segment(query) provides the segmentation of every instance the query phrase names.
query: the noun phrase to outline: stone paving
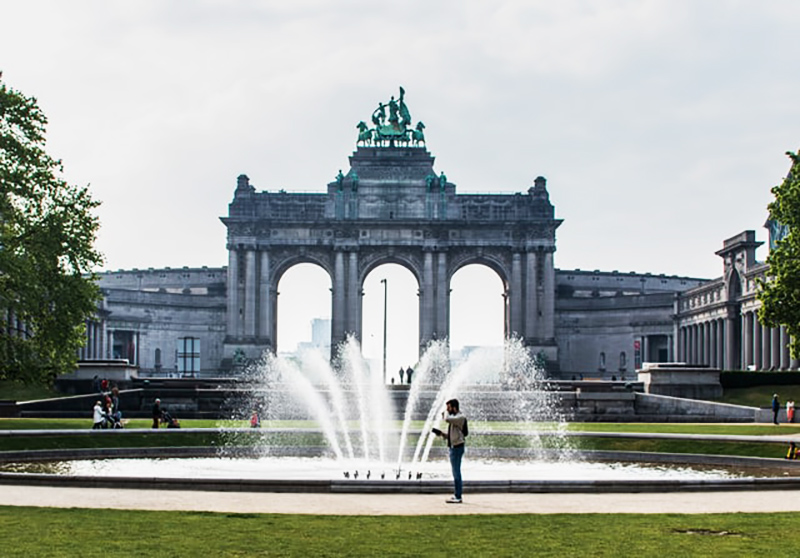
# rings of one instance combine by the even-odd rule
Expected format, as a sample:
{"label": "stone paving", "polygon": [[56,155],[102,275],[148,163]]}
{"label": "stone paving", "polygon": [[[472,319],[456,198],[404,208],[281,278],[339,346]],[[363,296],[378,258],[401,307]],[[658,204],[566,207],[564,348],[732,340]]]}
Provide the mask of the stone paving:
{"label": "stone paving", "polygon": [[210,512],[342,515],[431,515],[454,514],[529,514],[582,513],[723,513],[746,512],[800,512],[800,491],[708,492],[585,494],[466,494],[462,505],[444,503],[447,496],[438,494],[325,494],[215,492],[197,491],[76,488],[6,485],[0,491],[0,505],[75,508],[206,511]]}

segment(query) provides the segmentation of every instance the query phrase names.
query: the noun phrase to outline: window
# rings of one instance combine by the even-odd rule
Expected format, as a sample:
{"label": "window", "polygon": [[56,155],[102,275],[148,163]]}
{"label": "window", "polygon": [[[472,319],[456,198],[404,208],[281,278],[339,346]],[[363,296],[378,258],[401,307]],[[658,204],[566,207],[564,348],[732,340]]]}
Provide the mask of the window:
{"label": "window", "polygon": [[200,339],[189,337],[177,339],[177,372],[194,375],[200,371]]}
{"label": "window", "polygon": [[599,356],[599,362],[598,366],[600,371],[605,371],[606,369],[606,357],[605,352],[601,352]]}
{"label": "window", "polygon": [[161,370],[162,366],[161,355],[161,349],[156,347],[155,352],[155,369],[157,370]]}
{"label": "window", "polygon": [[619,361],[619,370],[622,372],[626,371],[627,363],[627,359],[625,351],[621,351],[623,352],[620,352]]}

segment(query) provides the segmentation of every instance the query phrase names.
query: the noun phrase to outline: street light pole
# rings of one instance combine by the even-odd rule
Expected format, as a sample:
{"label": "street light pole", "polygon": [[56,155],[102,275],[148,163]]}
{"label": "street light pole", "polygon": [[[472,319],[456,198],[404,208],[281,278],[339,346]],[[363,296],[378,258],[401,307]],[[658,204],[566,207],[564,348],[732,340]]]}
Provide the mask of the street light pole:
{"label": "street light pole", "polygon": [[387,351],[387,311],[388,289],[388,282],[385,278],[380,281],[384,286],[384,293],[383,338],[383,358],[382,363],[383,369],[384,383],[388,383],[386,363]]}

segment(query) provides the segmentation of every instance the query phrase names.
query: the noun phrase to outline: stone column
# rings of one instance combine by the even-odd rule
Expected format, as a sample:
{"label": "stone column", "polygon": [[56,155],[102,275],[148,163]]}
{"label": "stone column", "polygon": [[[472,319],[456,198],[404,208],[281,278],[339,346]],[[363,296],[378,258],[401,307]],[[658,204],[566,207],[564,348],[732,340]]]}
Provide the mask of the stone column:
{"label": "stone column", "polygon": [[523,328],[522,279],[521,254],[515,252],[512,256],[511,273],[510,302],[511,324],[511,334],[519,336],[523,334]]}
{"label": "stone column", "polygon": [[555,335],[555,324],[554,320],[555,308],[555,273],[553,259],[553,248],[543,253],[544,262],[543,265],[543,295],[541,308],[542,316],[541,320],[542,324],[541,330],[543,340],[553,342]]}
{"label": "stone column", "polygon": [[686,363],[693,363],[693,326],[688,324],[685,328],[686,332],[686,351],[684,357]]}
{"label": "stone column", "polygon": [[425,347],[433,338],[435,315],[434,281],[433,264],[433,253],[429,250],[423,251],[423,260],[422,283],[420,290],[419,305],[419,323],[420,349],[424,350]]}
{"label": "stone column", "polygon": [[762,327],[759,321],[755,318],[754,323],[754,330],[753,334],[754,342],[753,356],[754,360],[754,370],[762,370],[763,368],[762,358],[763,354],[762,349]]}
{"label": "stone column", "polygon": [[746,312],[744,315],[743,334],[744,352],[744,358],[743,367],[745,369],[754,363],[753,356],[753,312]]}
{"label": "stone column", "polygon": [[438,253],[436,275],[436,336],[440,339],[445,339],[449,337],[449,284],[447,276],[447,253],[442,251]]}
{"label": "stone column", "polygon": [[715,319],[709,322],[710,334],[710,354],[709,365],[712,367],[719,367],[719,355],[718,350],[719,346],[718,321]]}
{"label": "stone column", "polygon": [[716,326],[717,344],[716,354],[717,354],[715,365],[716,367],[723,368],[724,362],[725,342],[724,333],[724,321],[718,318],[715,322]]}
{"label": "stone column", "polygon": [[244,335],[251,340],[256,337],[257,296],[258,288],[256,280],[256,251],[251,247],[245,251],[245,287],[244,310]]}
{"label": "stone column", "polygon": [[101,321],[101,343],[99,348],[99,352],[100,358],[111,358],[108,350],[108,340],[109,336],[108,327],[106,320]]}
{"label": "stone column", "polygon": [[332,309],[331,341],[332,347],[345,340],[346,317],[346,285],[344,255],[340,249],[336,249],[334,256],[333,296]]}
{"label": "stone column", "polygon": [[347,288],[347,319],[346,333],[353,333],[360,343],[362,334],[361,327],[361,288],[358,271],[358,253],[354,250],[349,253]]}
{"label": "stone column", "polygon": [[538,290],[539,290],[537,271],[537,254],[535,250],[531,250],[526,253],[525,292],[525,328],[524,335],[526,339],[531,340],[539,339],[540,335],[538,328],[540,322],[539,315]]}
{"label": "stone column", "polygon": [[739,368],[738,357],[738,351],[736,339],[736,321],[739,316],[726,318],[724,323],[725,335],[726,353],[725,357],[724,368],[729,370],[733,370]]}
{"label": "stone column", "polygon": [[240,308],[238,298],[239,289],[238,266],[238,252],[235,246],[229,246],[229,259],[227,273],[227,335],[233,337],[239,337],[240,333],[238,328]]}
{"label": "stone column", "polygon": [[134,363],[136,366],[140,366],[140,333],[137,329],[134,336]]}
{"label": "stone column", "polygon": [[769,327],[762,325],[761,334],[761,346],[762,350],[761,369],[764,370],[768,370],[771,365],[771,353],[770,349],[771,341],[771,332]]}
{"label": "stone column", "polygon": [[782,351],[780,343],[780,328],[770,328],[771,338],[770,346],[771,362],[771,367],[775,370],[781,370],[781,355]]}
{"label": "stone column", "polygon": [[779,341],[780,353],[780,370],[790,370],[790,356],[788,344],[789,344],[789,336],[785,326],[780,326],[779,333],[780,337]]}
{"label": "stone column", "polygon": [[261,250],[260,255],[259,294],[258,323],[259,325],[258,331],[258,335],[261,339],[266,340],[272,350],[276,349],[273,329],[272,310],[273,302],[271,294],[273,290],[270,283],[270,256],[268,250]]}
{"label": "stone column", "polygon": [[650,348],[649,337],[646,335],[642,335],[641,339],[642,361],[643,363],[650,362]]}
{"label": "stone column", "polygon": [[708,323],[706,322],[700,324],[700,349],[701,353],[700,358],[700,363],[704,365],[708,364],[708,352],[709,346]]}
{"label": "stone column", "polygon": [[668,335],[667,350],[668,350],[667,355],[667,360],[670,362],[675,362],[674,334],[670,334],[672,335]]}

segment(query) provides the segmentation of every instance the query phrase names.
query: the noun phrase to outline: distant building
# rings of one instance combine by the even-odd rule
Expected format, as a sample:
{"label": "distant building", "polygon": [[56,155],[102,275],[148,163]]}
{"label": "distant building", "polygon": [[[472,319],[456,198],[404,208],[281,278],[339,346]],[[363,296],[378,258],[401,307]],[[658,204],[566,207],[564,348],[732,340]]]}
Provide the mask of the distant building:
{"label": "distant building", "polygon": [[617,271],[555,269],[556,231],[562,220],[556,219],[544,177],[537,177],[527,191],[513,194],[460,194],[446,176],[433,170],[434,159],[425,146],[421,126],[412,131],[405,119],[387,125],[376,108],[373,129],[362,123],[348,173],[341,172],[317,194],[256,191],[246,175],[239,175],[225,222],[228,232],[228,267],[131,270],[100,273],[99,282],[104,297],[94,320],[87,324],[87,344],[81,353],[82,359],[122,358],[139,367],[141,374],[213,375],[234,373],[242,363],[276,347],[278,281],[294,264],[311,263],[321,267],[332,280],[331,319],[313,321],[310,346],[328,352],[350,334],[361,337],[363,281],[371,270],[387,262],[402,265],[414,275],[419,284],[420,348],[432,340],[450,337],[450,280],[457,270],[469,264],[483,264],[498,274],[504,286],[504,335],[520,338],[532,353],[545,357],[550,375],[630,379],[643,362],[682,361],[725,368],[796,369],[798,363],[789,359],[785,328],[765,329],[756,320],[755,278],[764,273],[765,265],[755,260],[755,232],[746,231],[725,241],[718,254],[723,260],[723,276],[715,280]]}

